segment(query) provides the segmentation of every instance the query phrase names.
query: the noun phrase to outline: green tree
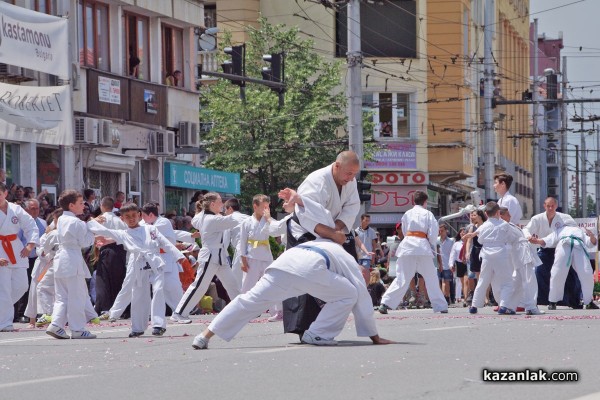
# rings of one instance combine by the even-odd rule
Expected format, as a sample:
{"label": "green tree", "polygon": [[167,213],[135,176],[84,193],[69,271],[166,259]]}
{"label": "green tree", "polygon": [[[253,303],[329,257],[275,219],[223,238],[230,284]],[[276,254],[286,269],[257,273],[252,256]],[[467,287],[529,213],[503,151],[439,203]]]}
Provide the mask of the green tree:
{"label": "green tree", "polygon": [[[209,168],[241,173],[242,202],[247,208],[253,195],[261,193],[271,196],[273,209],[277,192],[286,186],[297,187],[307,174],[332,162],[337,153],[347,148],[347,134],[342,128],[346,122],[345,106],[346,102],[341,84],[340,63],[327,61],[313,50],[313,41],[300,39],[297,29],[287,29],[281,25],[274,26],[261,19],[260,29],[249,29],[249,39],[246,43],[246,76],[261,77],[261,68],[267,65],[262,59],[262,54],[285,52],[285,104],[280,109],[277,93],[262,85],[247,83],[245,104],[239,99],[239,87],[224,79],[202,91],[201,122],[213,122],[213,129],[206,135]],[[226,37],[223,46],[229,45],[230,41]]]}

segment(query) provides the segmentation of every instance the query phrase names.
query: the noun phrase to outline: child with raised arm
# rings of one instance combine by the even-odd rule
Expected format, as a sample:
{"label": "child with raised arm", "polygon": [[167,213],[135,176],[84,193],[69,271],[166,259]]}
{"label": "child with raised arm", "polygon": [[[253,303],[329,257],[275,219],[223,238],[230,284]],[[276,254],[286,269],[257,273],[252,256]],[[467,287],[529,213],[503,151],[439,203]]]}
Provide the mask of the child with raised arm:
{"label": "child with raised arm", "polygon": [[[151,315],[152,335],[157,336],[162,336],[166,330],[164,286],[164,270],[165,260],[160,256],[160,249],[171,254],[178,263],[182,262],[185,257],[172,243],[161,234],[155,226],[149,225],[140,226],[141,216],[140,208],[134,203],[123,206],[120,210],[122,220],[127,226],[128,230],[113,230],[105,228],[95,221],[90,222],[90,228],[96,234],[113,239],[118,244],[122,244],[128,252],[128,262],[127,275],[130,275],[133,282],[131,291],[131,309],[132,331],[128,337],[137,337],[143,335],[148,323],[148,315]],[[150,285],[152,285],[152,299],[150,295]],[[103,221],[102,217],[98,217],[98,221]]]}

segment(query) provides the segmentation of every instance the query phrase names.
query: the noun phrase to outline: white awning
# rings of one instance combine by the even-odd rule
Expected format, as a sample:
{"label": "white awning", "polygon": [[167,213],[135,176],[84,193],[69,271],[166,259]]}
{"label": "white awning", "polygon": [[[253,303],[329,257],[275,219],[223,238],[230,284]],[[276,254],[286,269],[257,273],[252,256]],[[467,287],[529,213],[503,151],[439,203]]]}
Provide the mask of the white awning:
{"label": "white awning", "polygon": [[91,149],[92,150],[84,150],[83,155],[83,167],[103,171],[116,172],[131,172],[135,166],[135,157],[121,154],[114,152],[108,152]]}

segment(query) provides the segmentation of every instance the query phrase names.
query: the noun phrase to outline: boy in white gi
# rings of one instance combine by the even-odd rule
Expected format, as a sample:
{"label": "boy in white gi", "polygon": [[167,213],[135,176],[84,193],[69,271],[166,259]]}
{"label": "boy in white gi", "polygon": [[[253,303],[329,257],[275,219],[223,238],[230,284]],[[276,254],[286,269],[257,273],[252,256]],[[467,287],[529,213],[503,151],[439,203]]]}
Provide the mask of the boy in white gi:
{"label": "boy in white gi", "polygon": [[270,202],[269,198],[265,195],[260,194],[253,197],[253,208],[254,212],[252,216],[244,221],[241,225],[239,243],[237,251],[241,258],[241,268],[244,273],[242,281],[241,293],[246,293],[256,284],[263,275],[265,270],[273,260],[269,242],[271,217],[269,208]]}
{"label": "boy in white gi", "polygon": [[[267,268],[263,277],[249,292],[239,295],[212,321],[208,328],[194,338],[193,345],[194,349],[207,349],[210,338],[216,334],[227,341],[231,340],[251,319],[269,305],[283,300],[289,297],[308,293],[326,302],[317,318],[303,335],[301,342],[316,345],[333,345],[338,344],[334,339],[343,329],[349,313],[353,312],[358,336],[369,336],[374,344],[387,344],[394,343],[378,336],[372,311],[372,302],[356,260],[345,251],[341,245],[324,239],[318,239],[307,243],[301,244],[285,252]],[[320,223],[315,224],[315,233],[323,236],[335,234],[335,224],[331,216]],[[289,201],[300,201],[297,205],[301,206],[302,202],[292,190],[287,189],[289,196],[283,199]],[[309,212],[305,217],[316,222]],[[297,208],[296,213],[302,213],[302,209]],[[345,239],[345,234],[341,233],[340,239]]]}
{"label": "boy in white gi", "polygon": [[64,211],[57,224],[57,232],[59,244],[59,248],[54,260],[55,294],[55,300],[52,317],[52,323],[48,326],[46,333],[58,339],[69,339],[65,329],[67,322],[71,331],[71,339],[93,339],[97,336],[90,333],[85,326],[88,319],[86,315],[86,306],[90,302],[86,279],[92,277],[80,250],[94,245],[94,236],[86,224],[76,216],[83,214],[84,210],[83,196],[75,190],[65,190],[59,197],[59,204]]}
{"label": "boy in white gi", "polygon": [[[39,231],[34,219],[20,206],[6,201],[8,193],[5,183],[0,182],[0,303],[0,332],[13,332],[14,305],[23,295],[27,291],[28,285],[27,269],[29,265],[28,256],[38,243]],[[18,237],[19,229],[22,229],[27,243],[25,247]]]}
{"label": "boy in white gi", "polygon": [[512,274],[514,270],[510,262],[507,266],[506,259],[507,245],[512,245],[517,243],[522,234],[512,229],[507,222],[499,218],[499,205],[495,202],[487,202],[485,212],[488,218],[475,232],[469,233],[464,237],[471,238],[477,235],[482,247],[480,255],[482,262],[481,270],[469,312],[473,314],[477,313],[477,309],[484,306],[485,293],[490,283],[500,307],[499,314],[515,314],[515,311],[506,307],[509,297],[512,293]]}
{"label": "boy in white gi", "polygon": [[434,312],[448,313],[448,304],[438,284],[438,278],[433,258],[435,253],[433,249],[437,248],[437,236],[439,232],[438,223],[432,213],[427,210],[427,194],[421,191],[415,191],[413,197],[415,206],[404,214],[401,221],[402,230],[404,237],[397,250],[397,275],[383,296],[378,312],[386,315],[390,309],[396,309],[402,300],[416,272],[423,276],[428,295]]}
{"label": "boy in white gi", "polygon": [[[166,330],[165,312],[166,308],[163,288],[164,282],[163,268],[165,263],[159,252],[162,248],[166,253],[170,253],[180,264],[185,257],[173,244],[160,233],[156,227],[149,225],[140,226],[141,214],[139,209],[135,202],[124,206],[120,209],[121,219],[127,226],[128,230],[111,230],[106,228],[94,221],[89,223],[91,230],[96,234],[113,239],[118,244],[122,244],[128,252],[128,264],[126,280],[129,276],[132,282],[131,303],[131,309],[132,331],[128,337],[142,336],[148,324],[148,315],[151,315],[152,335],[157,336],[162,336]],[[150,294],[150,285],[152,285],[152,300]],[[102,217],[98,217],[100,222]]]}
{"label": "boy in white gi", "polygon": [[[160,253],[165,263],[163,270],[164,274],[164,292],[166,303],[172,310],[175,310],[184,293],[180,279],[179,274],[183,269],[172,255],[161,249]],[[141,208],[143,223],[141,225],[146,224],[155,226],[163,236],[171,242],[175,246],[177,241],[177,236],[170,221],[166,218],[159,215],[157,206],[153,203],[147,203]],[[175,322],[183,324],[188,324],[192,322],[189,318],[184,318],[174,311],[170,319]]]}
{"label": "boy in white gi", "polygon": [[500,217],[509,224],[510,228],[521,235],[518,242],[514,244],[510,253],[510,260],[512,263],[514,271],[512,276],[513,284],[512,294],[508,295],[506,310],[498,310],[501,315],[509,310],[516,310],[517,304],[523,304],[527,315],[539,315],[544,313],[537,308],[537,281],[535,275],[535,267],[542,264],[534,248],[530,244],[520,228],[516,225],[510,222],[511,218],[510,211],[505,207],[500,207]]}
{"label": "boy in white gi", "polygon": [[36,327],[42,327],[50,324],[55,298],[54,271],[53,264],[54,258],[59,248],[58,235],[56,227],[59,218],[62,214],[62,209],[59,208],[52,213],[52,221],[40,239],[40,246],[38,249],[38,259],[40,262],[32,279],[37,281],[36,289],[37,295],[37,311],[42,314],[35,323]]}
{"label": "boy in white gi", "polygon": [[571,264],[577,273],[581,286],[583,301],[587,309],[596,309],[600,308],[593,302],[593,290],[594,282],[593,273],[586,248],[596,245],[597,240],[591,231],[587,230],[585,232],[574,223],[568,222],[556,231],[541,239],[532,237],[529,242],[546,247],[551,247],[556,246],[555,258],[551,271],[550,289],[548,310],[555,310],[557,302],[563,299],[566,278]]}

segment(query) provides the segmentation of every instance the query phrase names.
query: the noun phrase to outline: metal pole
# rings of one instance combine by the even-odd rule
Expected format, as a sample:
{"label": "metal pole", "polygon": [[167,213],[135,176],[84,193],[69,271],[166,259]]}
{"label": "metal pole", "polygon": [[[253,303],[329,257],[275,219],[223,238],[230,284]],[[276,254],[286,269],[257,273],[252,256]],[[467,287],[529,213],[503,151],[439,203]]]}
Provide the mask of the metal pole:
{"label": "metal pole", "polygon": [[[595,180],[595,206],[596,218],[600,217],[600,127],[596,127],[596,145]],[[598,258],[595,259],[598,260]]]}
{"label": "metal pole", "polygon": [[588,214],[587,209],[587,176],[586,169],[587,171],[586,156],[587,155],[586,148],[586,139],[584,129],[584,106],[582,102],[581,107],[581,130],[580,137],[581,143],[580,147],[581,151],[581,190],[582,218],[587,218]]}
{"label": "metal pole", "polygon": [[495,146],[493,130],[493,118],[491,105],[493,93],[493,74],[492,51],[492,46],[494,15],[493,0],[486,0],[484,18],[484,152],[484,162],[485,192],[486,200],[495,198],[493,187],[495,168]]}
{"label": "metal pole", "polygon": [[362,169],[364,164],[363,159],[363,138],[362,115],[362,103],[361,72],[362,62],[360,20],[360,0],[350,0],[347,7],[347,23],[348,29],[347,34],[348,50],[347,54],[348,76],[347,92],[348,100],[348,120],[349,142],[349,149],[354,151],[358,155]]}
{"label": "metal pole", "polygon": [[538,81],[538,19],[534,18],[534,48],[533,97],[532,96],[533,104],[533,158],[532,162],[533,168],[533,180],[532,184],[533,188],[533,213],[538,215],[540,208],[540,196],[541,192],[540,177],[546,175],[546,171],[542,171],[543,164],[540,160],[540,141],[537,136],[539,129],[539,122],[540,106],[537,102],[539,96],[538,89],[539,82]]}
{"label": "metal pole", "polygon": [[580,211],[579,210],[580,205],[579,186],[580,183],[579,178],[579,167],[580,169],[579,160],[579,147],[578,145],[574,145],[576,149],[576,157],[575,178],[575,210],[577,216],[581,215]]}
{"label": "metal pole", "polygon": [[[561,150],[561,163],[560,167],[561,171],[561,192],[559,204],[562,206],[564,214],[569,212],[568,189],[569,182],[568,179],[568,171],[567,167],[568,163],[567,152],[567,119],[568,115],[567,108],[567,103],[563,102],[562,106],[561,143],[560,142]],[[563,55],[562,64],[562,97],[564,101],[567,96],[567,57]]]}

